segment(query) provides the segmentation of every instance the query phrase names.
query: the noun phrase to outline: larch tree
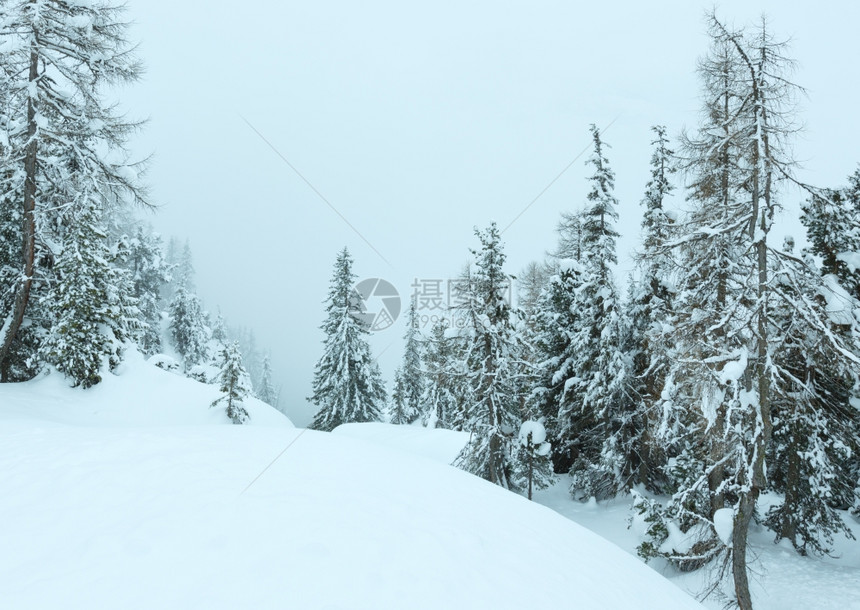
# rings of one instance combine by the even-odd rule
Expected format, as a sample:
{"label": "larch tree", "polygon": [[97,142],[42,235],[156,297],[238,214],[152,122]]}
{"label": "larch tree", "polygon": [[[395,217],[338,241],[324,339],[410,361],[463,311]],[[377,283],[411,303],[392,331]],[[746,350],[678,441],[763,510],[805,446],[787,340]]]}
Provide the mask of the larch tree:
{"label": "larch tree", "polygon": [[366,337],[370,330],[355,316],[362,308],[360,297],[354,289],[356,276],[352,270],[353,259],[345,247],[337,256],[326,303],[327,316],[321,327],[325,335],[323,353],[315,368],[313,382],[313,392],[309,400],[319,408],[310,427],[317,430],[330,431],[343,423],[379,421],[381,412],[385,404],[386,394],[378,365],[372,356]]}
{"label": "larch tree", "polygon": [[5,205],[16,205],[19,211],[12,216],[17,223],[21,246],[13,288],[14,298],[4,300],[5,309],[0,314],[0,374],[7,381],[9,360],[28,313],[34,283],[55,257],[50,241],[39,236],[76,239],[73,223],[95,205],[106,210],[123,203],[145,203],[145,193],[138,180],[140,166],[130,162],[126,147],[127,138],[140,124],[128,122],[105,97],[108,88],[138,80],[141,70],[127,37],[128,23],[123,17],[124,7],[108,0],[94,3],[62,0],[13,0],[0,4],[0,37],[4,42],[0,54],[3,82],[3,125],[6,135],[0,170]]}

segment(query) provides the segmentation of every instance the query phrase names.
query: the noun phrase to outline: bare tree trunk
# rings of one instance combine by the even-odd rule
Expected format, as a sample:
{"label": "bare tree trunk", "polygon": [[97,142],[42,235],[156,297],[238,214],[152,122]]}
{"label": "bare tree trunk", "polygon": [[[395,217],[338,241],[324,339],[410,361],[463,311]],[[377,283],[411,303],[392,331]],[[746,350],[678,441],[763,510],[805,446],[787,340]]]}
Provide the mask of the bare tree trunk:
{"label": "bare tree trunk", "polygon": [[[27,110],[28,126],[27,131],[28,139],[25,154],[25,178],[23,203],[22,252],[23,272],[14,302],[13,311],[0,347],[0,381],[4,382],[8,381],[9,359],[12,345],[23,322],[29,301],[34,271],[35,257],[35,203],[36,189],[37,147],[36,137],[37,127],[35,119],[36,111],[32,97],[29,97]],[[35,41],[31,45],[29,72],[29,82],[32,83],[38,79],[38,64],[39,58]]]}

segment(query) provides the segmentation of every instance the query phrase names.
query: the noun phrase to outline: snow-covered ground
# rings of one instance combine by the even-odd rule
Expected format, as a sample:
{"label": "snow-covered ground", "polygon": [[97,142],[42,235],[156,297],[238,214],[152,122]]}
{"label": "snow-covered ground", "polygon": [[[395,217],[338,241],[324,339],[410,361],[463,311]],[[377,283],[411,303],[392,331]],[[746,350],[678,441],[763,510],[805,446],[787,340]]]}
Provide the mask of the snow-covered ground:
{"label": "snow-covered ground", "polygon": [[[438,462],[431,454],[417,455],[344,432],[329,434],[295,429],[280,414],[260,403],[251,404],[252,426],[234,426],[208,405],[214,390],[132,359],[120,373],[92,391],[70,390],[57,375],[24,384],[0,386],[0,601],[1,608],[156,608],[163,609],[274,608],[465,608],[694,609],[700,605],[633,557],[557,513]],[[448,449],[433,451],[437,458],[450,449],[451,436],[428,430]],[[415,437],[413,446],[432,442]]]}
{"label": "snow-covered ground", "polygon": [[[793,610],[860,609],[860,541],[836,538],[834,557],[800,557],[786,541],[775,546],[772,533],[755,525],[750,540],[753,572],[751,584],[756,610]],[[569,481],[563,477],[554,487],[535,493],[535,501],[583,526],[635,556],[637,546],[642,540],[644,528],[638,518],[628,528],[631,501],[628,497],[602,503],[573,501],[569,492]],[[443,430],[428,430],[411,426],[390,426],[382,424],[352,424],[336,430],[390,447],[421,454],[449,464],[468,438],[467,434]],[[707,570],[686,574],[680,573],[664,562],[656,559],[649,566],[692,595],[698,595],[704,590],[705,580],[711,576]],[[711,596],[703,602],[706,607],[723,610],[726,600],[717,596]],[[847,513],[844,518],[851,526],[856,537],[860,539],[860,523]],[[762,512],[768,503],[776,498],[765,496],[762,501]]]}

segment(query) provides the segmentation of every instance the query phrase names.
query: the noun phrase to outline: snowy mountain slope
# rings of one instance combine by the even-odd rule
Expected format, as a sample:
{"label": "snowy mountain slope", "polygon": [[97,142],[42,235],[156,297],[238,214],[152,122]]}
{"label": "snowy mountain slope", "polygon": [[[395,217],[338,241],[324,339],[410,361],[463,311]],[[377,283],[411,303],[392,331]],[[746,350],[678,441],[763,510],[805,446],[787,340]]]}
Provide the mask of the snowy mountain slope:
{"label": "snowy mountain slope", "polygon": [[[29,392],[4,389],[0,402],[0,597],[3,608],[157,608],[161,609],[224,608],[479,608],[678,609],[701,608],[696,602],[634,558],[554,512],[452,468],[341,434],[329,434],[277,426],[192,425],[188,416],[175,425],[135,427],[118,425],[120,407],[106,413],[108,402],[125,399],[123,410],[146,408],[163,390],[141,383],[135,397],[84,392],[63,423],[47,406],[46,378]],[[281,457],[244,493],[249,484],[291,443]],[[49,391],[62,395],[72,393],[47,383]]]}
{"label": "snowy mountain slope", "polygon": [[[223,408],[208,408],[220,394],[216,385],[204,384],[177,374],[165,371],[146,362],[140,353],[129,350],[115,374],[105,374],[101,383],[87,390],[70,388],[67,380],[59,373],[47,375],[25,383],[13,384],[0,384],[0,419],[32,418],[64,424],[104,426],[156,426],[222,424],[230,424]],[[248,398],[246,406],[251,416],[250,425],[293,427],[291,422],[280,412],[255,398]]]}

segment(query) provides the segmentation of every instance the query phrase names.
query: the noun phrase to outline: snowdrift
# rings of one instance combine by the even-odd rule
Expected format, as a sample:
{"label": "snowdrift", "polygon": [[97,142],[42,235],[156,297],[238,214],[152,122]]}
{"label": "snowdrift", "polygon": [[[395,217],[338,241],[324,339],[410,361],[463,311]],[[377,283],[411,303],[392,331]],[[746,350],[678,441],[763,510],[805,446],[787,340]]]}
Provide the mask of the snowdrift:
{"label": "snowdrift", "polygon": [[[209,408],[202,422],[193,401],[205,407],[209,394],[168,373],[135,366],[94,391],[69,390],[53,376],[21,386],[0,386],[0,537],[0,596],[4,608],[137,608],[182,609],[286,608],[399,609],[481,608],[694,609],[702,606],[633,557],[554,512],[441,463],[350,437],[347,430],[332,434],[294,429],[272,410],[270,426],[210,425]],[[254,409],[258,424],[270,416]]]}

